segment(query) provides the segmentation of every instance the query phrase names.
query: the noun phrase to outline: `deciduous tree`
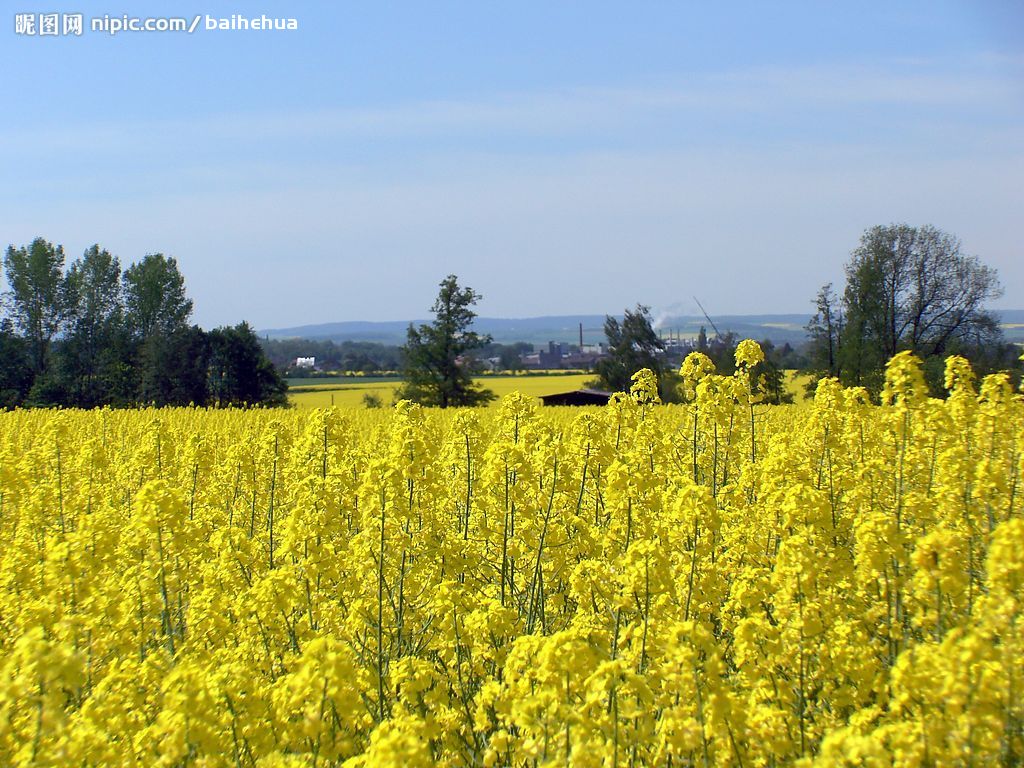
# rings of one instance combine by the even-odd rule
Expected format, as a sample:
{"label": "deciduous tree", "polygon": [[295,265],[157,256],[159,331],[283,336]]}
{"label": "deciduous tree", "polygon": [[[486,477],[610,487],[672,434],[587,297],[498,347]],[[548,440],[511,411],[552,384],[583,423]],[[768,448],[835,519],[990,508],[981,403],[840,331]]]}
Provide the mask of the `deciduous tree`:
{"label": "deciduous tree", "polygon": [[143,342],[155,334],[169,334],[187,327],[193,306],[192,301],[186,296],[184,279],[174,258],[155,253],[145,256],[142,260],[128,268],[124,274],[124,296],[127,324],[135,338]]}
{"label": "deciduous tree", "polygon": [[71,264],[67,274],[68,315],[67,332],[60,349],[60,378],[66,381],[66,389],[72,402],[78,406],[89,407],[115,401],[116,383],[124,369],[130,365],[130,355],[124,337],[124,317],[121,287],[122,277],[119,260],[97,244],[84,251],[83,257]]}
{"label": "deciduous tree", "polygon": [[282,406],[287,404],[287,385],[267,358],[254,331],[246,322],[233,327],[217,328],[209,333],[209,360],[208,373],[209,393],[213,404],[218,406],[237,405],[253,405]]}
{"label": "deciduous tree", "polygon": [[6,296],[14,325],[24,338],[28,348],[28,355],[33,374],[37,376],[45,370],[48,362],[51,343],[64,321],[67,307],[66,286],[63,276],[64,249],[38,237],[29,246],[17,248],[9,245],[4,258],[6,278],[10,288]]}
{"label": "deciduous tree", "polygon": [[846,285],[840,302],[826,285],[816,299],[817,313],[808,328],[812,338],[811,354],[820,373],[838,376],[846,383],[879,388],[885,362],[900,351],[909,350],[926,360],[955,352],[970,356],[971,350],[991,348],[1001,345],[1001,332],[996,319],[985,305],[1002,294],[996,271],[982,263],[976,256],[965,254],[959,239],[932,226],[912,227],[903,223],[866,229],[845,268]]}

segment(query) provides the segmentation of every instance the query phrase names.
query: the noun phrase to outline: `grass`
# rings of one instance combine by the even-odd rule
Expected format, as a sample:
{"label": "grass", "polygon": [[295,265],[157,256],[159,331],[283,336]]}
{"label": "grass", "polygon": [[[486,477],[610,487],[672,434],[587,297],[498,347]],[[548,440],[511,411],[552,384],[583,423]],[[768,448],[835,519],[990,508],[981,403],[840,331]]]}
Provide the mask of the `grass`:
{"label": "grass", "polygon": [[[297,407],[306,408],[335,406],[352,407],[365,407],[363,399],[368,394],[376,395],[385,406],[390,405],[397,387],[402,383],[398,379],[381,379],[364,381],[354,378],[342,378],[340,383],[318,383],[312,386],[304,385],[289,392],[289,401]],[[594,378],[594,374],[573,374],[569,375],[505,376],[489,376],[477,379],[477,383],[491,390],[500,398],[514,391],[537,397],[581,388]]]}

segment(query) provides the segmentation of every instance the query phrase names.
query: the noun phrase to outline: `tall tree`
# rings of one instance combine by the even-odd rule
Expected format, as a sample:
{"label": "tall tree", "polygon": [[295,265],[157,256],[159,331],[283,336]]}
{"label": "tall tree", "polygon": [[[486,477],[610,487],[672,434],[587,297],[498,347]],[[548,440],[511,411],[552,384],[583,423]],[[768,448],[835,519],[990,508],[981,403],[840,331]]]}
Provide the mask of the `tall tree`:
{"label": "tall tree", "polygon": [[942,355],[952,342],[978,333],[987,338],[998,325],[985,307],[986,303],[1002,295],[996,271],[980,262],[977,257],[964,254],[958,238],[928,225],[916,228],[901,224],[874,227],[865,232],[847,267],[847,302],[852,310],[864,313],[875,342],[887,358],[904,349],[910,349],[924,356]]}
{"label": "tall tree", "polygon": [[63,277],[64,253],[62,246],[56,246],[39,236],[27,247],[16,248],[12,245],[8,247],[4,259],[7,281],[10,287],[7,297],[15,327],[24,338],[28,347],[28,355],[33,375],[38,376],[47,368],[51,342],[60,329],[65,317],[67,304],[66,285]]}
{"label": "tall tree", "polygon": [[831,283],[821,287],[815,300],[816,312],[806,327],[811,343],[811,366],[823,375],[832,377],[838,375],[838,357],[840,337],[842,326],[842,311]]}
{"label": "tall tree", "polygon": [[[2,296],[0,324],[0,407],[130,405],[149,402],[158,405],[208,405],[213,385],[216,404],[285,405],[286,384],[266,356],[252,329],[246,323],[208,333],[187,323],[192,307],[175,260],[156,253],[147,256],[122,275],[118,259],[97,244],[92,246],[63,273],[63,249],[39,237],[27,247],[9,247],[1,263],[11,289]],[[397,360],[398,347],[389,352]]]}
{"label": "tall tree", "polygon": [[[182,389],[195,396],[202,395],[203,400],[188,399],[183,402],[204,402],[208,394],[198,392],[198,386],[190,375],[192,367],[180,357],[188,351],[196,355],[202,350],[204,355],[201,367],[205,370],[205,335],[201,344],[197,334],[189,333],[188,320],[192,311],[192,302],[186,296],[184,279],[174,259],[155,252],[146,256],[126,270],[123,277],[123,290],[125,310],[125,326],[136,351],[135,377],[139,400],[149,403],[180,402]],[[186,368],[177,372],[167,369],[175,361],[184,361]],[[205,374],[201,378],[205,388]],[[170,394],[175,389],[179,394]]]}
{"label": "tall tree", "polygon": [[76,405],[88,407],[115,401],[111,378],[118,379],[118,372],[127,364],[125,344],[119,337],[123,328],[123,312],[121,288],[121,271],[118,259],[94,244],[68,269],[67,278],[69,303],[67,335],[60,349],[61,377],[67,381],[66,388]]}
{"label": "tall tree", "polygon": [[845,268],[846,286],[839,304],[827,286],[817,297],[818,313],[809,327],[812,338],[811,354],[817,361],[832,360],[826,371],[847,383],[878,389],[886,361],[898,352],[908,349],[926,359],[956,352],[970,356],[972,350],[1001,346],[1001,331],[995,318],[985,305],[1002,294],[996,271],[973,256],[964,253],[959,239],[932,226],[913,227],[903,224],[873,227],[865,231]]}
{"label": "tall tree", "polygon": [[405,347],[405,382],[398,393],[398,397],[441,408],[452,406],[473,406],[486,403],[495,397],[491,391],[474,386],[472,378],[469,354],[489,343],[491,339],[489,335],[480,335],[470,329],[476,314],[472,308],[482,297],[469,287],[459,287],[456,275],[449,275],[440,284],[440,290],[432,309],[436,319],[430,324],[423,324],[417,328],[410,324]]}
{"label": "tall tree", "polygon": [[155,253],[147,255],[139,262],[129,267],[124,274],[124,300],[127,324],[134,337],[143,342],[155,334],[170,334],[186,327],[193,308],[192,301],[186,296],[184,279],[174,258]]}
{"label": "tall tree", "polygon": [[643,368],[648,368],[657,374],[663,399],[671,399],[666,383],[666,371],[662,356],[664,345],[653,328],[649,307],[638,304],[634,310],[625,309],[622,321],[612,316],[606,316],[604,330],[609,348],[608,356],[598,361],[595,367],[601,386],[613,391],[629,391],[632,375]]}

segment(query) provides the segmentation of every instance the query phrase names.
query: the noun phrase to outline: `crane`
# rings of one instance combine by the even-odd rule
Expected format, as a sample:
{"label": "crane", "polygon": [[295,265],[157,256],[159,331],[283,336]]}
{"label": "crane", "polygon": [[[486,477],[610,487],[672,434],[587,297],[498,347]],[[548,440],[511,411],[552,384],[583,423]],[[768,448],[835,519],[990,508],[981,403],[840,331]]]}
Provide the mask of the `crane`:
{"label": "crane", "polygon": [[715,332],[717,337],[721,338],[721,333],[710,317],[697,297],[693,296],[694,300],[711,326]]}

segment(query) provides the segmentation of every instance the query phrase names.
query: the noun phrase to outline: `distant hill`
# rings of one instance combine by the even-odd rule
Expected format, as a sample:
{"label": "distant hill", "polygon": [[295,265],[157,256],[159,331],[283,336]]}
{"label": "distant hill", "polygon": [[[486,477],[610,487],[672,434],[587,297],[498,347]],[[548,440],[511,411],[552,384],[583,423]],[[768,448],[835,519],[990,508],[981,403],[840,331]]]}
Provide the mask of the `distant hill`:
{"label": "distant hill", "polygon": [[[591,344],[604,341],[604,315],[566,315],[523,318],[477,318],[473,327],[477,332],[491,334],[496,342],[509,343],[518,341],[541,345],[551,341],[565,343],[578,343],[582,323],[584,343]],[[274,339],[297,338],[342,341],[363,341],[399,345],[405,343],[408,321],[349,321],[262,330],[258,334]],[[795,345],[806,341],[805,327],[810,319],[809,314],[763,314],[759,315],[721,315],[712,317],[714,325],[723,333],[731,331],[741,338],[768,339],[777,344],[789,343]],[[663,337],[695,338],[703,325],[710,338],[715,332],[705,317],[696,316],[668,316],[658,318],[657,330]],[[1008,340],[1024,342],[1024,310],[1003,310],[998,312]],[[414,324],[428,321],[415,319]]]}
{"label": "distant hill", "polygon": [[[524,318],[477,318],[473,326],[477,332],[490,334],[496,342],[507,343],[519,341],[540,345],[550,342],[578,343],[582,323],[584,344],[604,342],[604,315],[567,315]],[[404,344],[408,321],[348,321],[284,328],[260,330],[258,334],[272,338],[328,339],[335,341],[368,341],[389,344]],[[741,337],[768,338],[775,342],[799,343],[806,337],[803,328],[809,318],[803,315],[777,315],[723,316],[713,318],[716,326],[723,332],[731,330]],[[686,338],[696,337],[702,324],[710,337],[715,333],[703,317],[668,317],[659,319],[659,331],[662,335]],[[428,321],[415,319],[414,324]]]}
{"label": "distant hill", "polygon": [[733,332],[740,338],[751,338],[759,341],[767,339],[777,344],[789,343],[795,345],[803,343],[807,337],[805,327],[810,319],[810,315],[802,314],[766,314],[764,315],[729,315],[711,316],[711,324],[704,316],[684,316],[659,318],[659,331],[664,335],[670,335],[684,338],[695,338],[699,334],[700,328],[704,327],[709,338],[715,336],[715,329],[722,333]]}
{"label": "distant hill", "polygon": [[[477,332],[491,334],[495,341],[504,343],[518,341],[542,344],[549,341],[564,342],[579,342],[579,325],[583,323],[585,343],[596,343],[604,339],[603,332],[604,315],[572,315],[525,318],[495,318],[477,317],[473,327]],[[405,344],[408,321],[348,321],[259,331],[259,335],[274,338],[328,339],[335,341],[369,341],[390,344]],[[424,319],[410,321],[415,324],[430,322]]]}
{"label": "distant hill", "polygon": [[1008,341],[1019,343],[1024,343],[1024,310],[1003,310],[998,312],[1005,336]]}

